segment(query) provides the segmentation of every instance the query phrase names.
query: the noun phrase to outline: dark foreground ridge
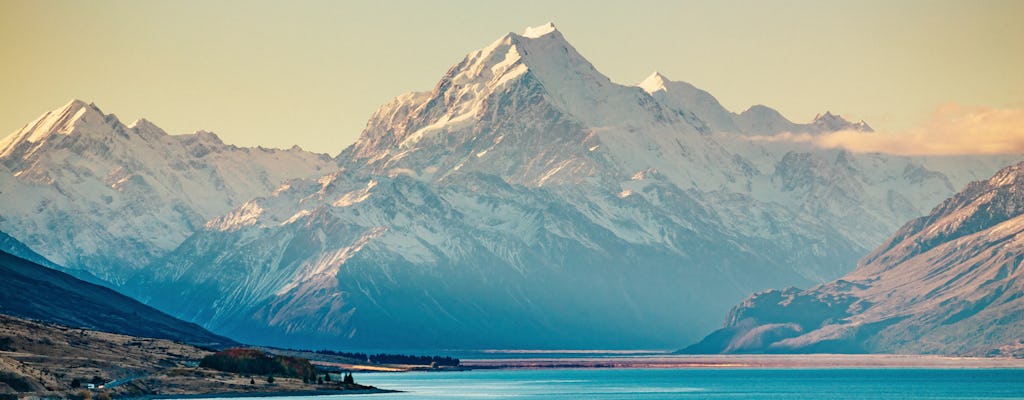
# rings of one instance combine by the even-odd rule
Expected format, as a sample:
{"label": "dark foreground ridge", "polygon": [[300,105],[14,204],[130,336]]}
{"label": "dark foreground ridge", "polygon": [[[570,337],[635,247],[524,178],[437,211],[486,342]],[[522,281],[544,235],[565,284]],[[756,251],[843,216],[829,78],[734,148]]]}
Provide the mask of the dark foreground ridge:
{"label": "dark foreground ridge", "polygon": [[[73,327],[134,336],[174,340],[195,345],[216,348],[238,345],[232,340],[212,333],[195,324],[182,321],[105,287],[86,282],[69,275],[9,253],[7,248],[17,248],[17,242],[4,241],[6,248],[0,250],[0,313]],[[44,259],[36,253],[27,253],[40,259]]]}

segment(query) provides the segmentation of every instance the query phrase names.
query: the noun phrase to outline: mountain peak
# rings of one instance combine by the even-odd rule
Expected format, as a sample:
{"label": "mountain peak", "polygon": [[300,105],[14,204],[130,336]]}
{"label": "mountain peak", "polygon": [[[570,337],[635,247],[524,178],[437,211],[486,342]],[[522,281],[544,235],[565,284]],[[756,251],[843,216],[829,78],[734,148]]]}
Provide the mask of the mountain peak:
{"label": "mountain peak", "polygon": [[862,121],[855,123],[849,121],[837,114],[833,114],[829,111],[824,112],[826,113],[816,115],[812,123],[812,125],[819,127],[823,131],[855,130],[865,132],[872,132],[873,130],[866,122]]}
{"label": "mountain peak", "polygon": [[87,132],[102,131],[107,122],[108,117],[94,103],[87,103],[78,99],[73,99],[61,107],[43,114],[35,120],[0,141],[0,157],[4,157],[13,153],[22,143],[39,143],[56,134],[67,135],[77,132],[83,131]]}
{"label": "mountain peak", "polygon": [[834,114],[827,110],[824,114],[818,114],[814,117],[814,121],[822,121],[826,122],[835,121],[841,121],[846,122],[842,117]]}
{"label": "mountain peak", "polygon": [[653,93],[662,90],[667,90],[667,86],[670,80],[658,71],[656,71],[641,82],[638,86],[648,93]]}
{"label": "mountain peak", "polygon": [[556,32],[558,32],[555,26],[551,21],[547,23],[539,26],[533,27],[526,27],[522,36],[528,38],[539,38],[546,35]]}
{"label": "mountain peak", "polygon": [[142,132],[150,133],[155,132],[165,134],[164,130],[156,125],[151,121],[145,118],[140,118],[128,125],[127,124],[127,128]]}

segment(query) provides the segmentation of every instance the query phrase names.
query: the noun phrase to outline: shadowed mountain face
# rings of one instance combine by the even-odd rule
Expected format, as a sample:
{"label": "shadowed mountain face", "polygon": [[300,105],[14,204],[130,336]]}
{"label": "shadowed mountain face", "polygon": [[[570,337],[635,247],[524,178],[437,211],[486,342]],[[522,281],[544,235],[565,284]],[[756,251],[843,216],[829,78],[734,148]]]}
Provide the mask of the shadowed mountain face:
{"label": "shadowed mountain face", "polygon": [[211,333],[198,325],[179,320],[110,289],[79,280],[65,273],[48,268],[30,260],[46,260],[4,234],[0,233],[2,247],[0,251],[0,306],[0,314],[48,322],[73,327],[143,337],[169,339],[206,347],[224,347],[237,344],[231,340]]}
{"label": "shadowed mountain face", "polygon": [[665,348],[710,330],[730,305],[765,287],[808,286],[839,277],[905,221],[919,215],[969,181],[983,177],[1010,163],[1009,157],[904,157],[820,149],[807,144],[751,139],[783,132],[816,134],[838,129],[867,132],[870,128],[826,112],[807,124],[794,123],[764,105],[737,114],[726,110],[708,93],[656,73],[638,86],[617,85],[599,72],[551,25],[510,34],[468,55],[441,78],[433,91],[401,95],[375,112],[359,140],[331,161],[305,152],[231,148],[208,134],[169,136],[145,121],[127,126],[83,103],[73,102],[0,142],[0,161],[11,174],[0,174],[1,227],[56,261],[97,274],[132,296],[179,317],[244,341],[302,347],[480,348],[492,347]]}
{"label": "shadowed mountain face", "polygon": [[928,215],[909,222],[888,241],[863,260],[856,270],[841,279],[804,291],[793,289],[767,291],[753,295],[731,311],[724,327],[683,351],[691,353],[800,352],[880,352],[1023,356],[1024,352],[1024,246],[1024,167],[1023,163],[1002,170],[990,179],[971,183],[963,191],[942,203]]}

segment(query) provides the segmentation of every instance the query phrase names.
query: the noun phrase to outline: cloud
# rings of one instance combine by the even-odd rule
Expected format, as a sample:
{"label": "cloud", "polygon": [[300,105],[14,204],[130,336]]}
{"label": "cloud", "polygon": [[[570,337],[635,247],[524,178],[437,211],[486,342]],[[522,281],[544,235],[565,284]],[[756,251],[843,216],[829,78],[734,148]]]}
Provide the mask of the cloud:
{"label": "cloud", "polygon": [[779,135],[755,137],[755,140],[776,142],[780,141],[809,143],[826,148],[842,148],[856,152],[874,152],[905,155],[953,155],[976,154],[1024,154],[1024,109],[1006,109],[967,107],[951,104],[939,108],[928,123],[900,132],[877,132],[841,131],[817,135],[784,133]]}

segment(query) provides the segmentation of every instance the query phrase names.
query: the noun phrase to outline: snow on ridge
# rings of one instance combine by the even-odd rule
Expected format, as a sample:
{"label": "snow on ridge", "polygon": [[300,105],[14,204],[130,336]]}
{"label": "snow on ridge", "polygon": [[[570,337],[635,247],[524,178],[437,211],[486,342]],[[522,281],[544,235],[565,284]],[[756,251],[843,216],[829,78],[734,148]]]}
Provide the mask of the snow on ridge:
{"label": "snow on ridge", "polygon": [[240,207],[223,216],[213,219],[205,224],[205,228],[213,230],[224,231],[236,230],[245,226],[255,225],[265,210],[261,205],[254,201],[249,201]]}
{"label": "snow on ridge", "polygon": [[656,71],[638,84],[638,86],[648,93],[653,93],[659,91],[663,91],[667,90],[667,83],[671,81],[658,71]]}
{"label": "snow on ridge", "polygon": [[538,26],[534,27],[526,27],[522,36],[528,38],[539,38],[546,35],[557,31],[554,24],[551,22]]}
{"label": "snow on ridge", "polygon": [[371,189],[377,186],[377,181],[371,179],[365,187],[354,191],[348,192],[343,195],[336,201],[332,205],[336,207],[348,207],[362,202],[368,199],[371,194]]}
{"label": "snow on ridge", "polygon": [[104,114],[93,104],[89,104],[75,98],[60,108],[45,113],[19,130],[0,140],[0,157],[8,157],[25,142],[37,145],[27,152],[31,154],[37,148],[39,143],[43,142],[49,137],[55,134],[66,135],[79,131],[93,132],[103,130],[108,116]]}
{"label": "snow on ridge", "polygon": [[350,245],[333,251],[323,253],[314,260],[303,265],[302,270],[293,275],[290,281],[276,291],[275,295],[282,296],[304,284],[326,288],[337,285],[337,278],[341,266],[373,240],[378,238],[389,230],[381,225],[369,229]]}
{"label": "snow on ridge", "polygon": [[282,226],[290,224],[295,222],[302,218],[312,214],[311,210],[302,209],[281,223],[279,224]]}

